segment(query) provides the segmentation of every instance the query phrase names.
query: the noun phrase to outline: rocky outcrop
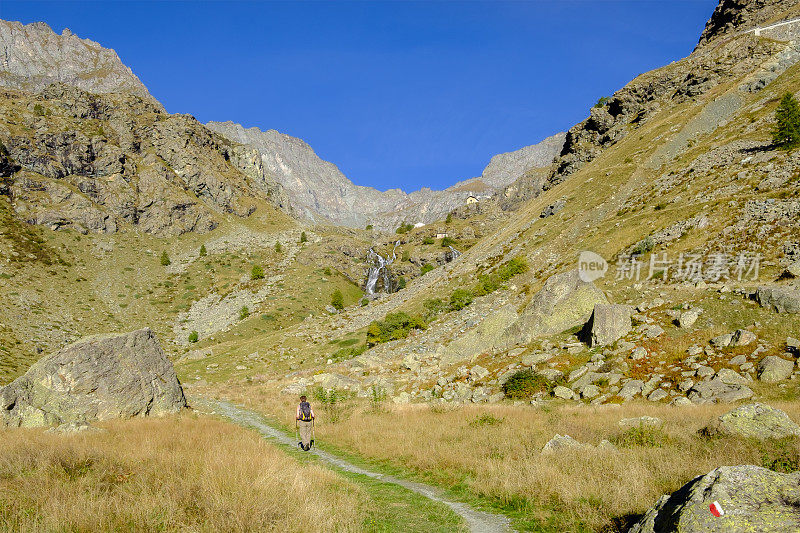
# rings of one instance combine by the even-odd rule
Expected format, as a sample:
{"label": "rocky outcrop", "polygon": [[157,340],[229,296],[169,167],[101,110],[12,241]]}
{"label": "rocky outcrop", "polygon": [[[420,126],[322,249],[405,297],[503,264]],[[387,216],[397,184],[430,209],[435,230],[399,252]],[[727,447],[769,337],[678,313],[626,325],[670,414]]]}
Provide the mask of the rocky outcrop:
{"label": "rocky outcrop", "polygon": [[698,48],[719,36],[731,34],[735,32],[750,29],[758,25],[775,22],[774,17],[798,4],[798,0],[721,0],[707,23],[699,41]]}
{"label": "rocky outcrop", "polygon": [[762,440],[771,439],[779,439],[787,437],[800,437],[800,426],[791,420],[785,412],[760,403],[754,403],[739,407],[717,418],[700,432],[708,436],[725,435],[723,436],[734,435]]}
{"label": "rocky outcrop", "polygon": [[327,221],[360,228],[369,223],[380,229],[393,230],[403,223],[427,223],[445,218],[448,213],[467,204],[470,198],[488,198],[532,168],[543,168],[549,166],[563,143],[563,133],[552,136],[539,143],[516,151],[494,156],[480,177],[460,182],[442,191],[436,191],[426,188],[409,193],[396,189],[381,192],[374,188],[355,185],[333,164],[318,157],[312,148],[302,140],[272,130],[262,131],[257,128],[245,128],[237,123],[229,122],[208,122],[207,127],[233,141],[244,144],[258,151],[265,169],[286,188],[292,206],[305,217],[320,222]]}
{"label": "rocky outcrop", "polygon": [[498,346],[508,349],[516,345],[527,344],[536,337],[558,333],[586,323],[597,305],[608,303],[604,293],[592,283],[581,281],[578,270],[573,270],[551,276],[539,292],[535,294],[518,319],[504,331]]}
{"label": "rocky outcrop", "polygon": [[[751,532],[772,533],[795,531],[800,520],[797,509],[800,502],[800,472],[783,474],[753,465],[719,467],[705,475],[697,477],[672,494],[663,496],[654,507],[647,511],[638,523],[630,529],[630,533],[653,533],[675,531],[686,533],[747,533]],[[716,501],[722,510],[722,516],[715,516],[710,510],[710,505]]]}
{"label": "rocky outcrop", "polygon": [[85,338],[39,360],[25,374],[0,390],[0,419],[5,426],[26,427],[90,422],[115,418],[125,418],[175,412],[186,407],[186,401],[173,367],[150,329],[142,329],[128,333],[96,336]]}
{"label": "rocky outcrop", "polygon": [[288,211],[288,201],[283,190],[264,169],[256,150],[235,144],[210,131],[189,115],[168,115],[149,100],[128,94],[96,95],[62,84],[46,87],[40,95],[8,91],[0,106],[0,141],[5,148],[5,187],[18,217],[27,222],[57,229],[67,227],[82,232],[114,233],[126,224],[158,236],[171,236],[193,231],[202,232],[214,229],[223,212],[243,217],[252,213],[259,199]]}
{"label": "rocky outcrop", "polygon": [[163,109],[133,72],[123,64],[116,52],[88,39],[81,39],[66,28],[59,36],[45,22],[36,22],[26,25],[12,21],[0,21],[0,86],[32,92],[40,92],[51,84],[61,82],[94,93],[122,92],[136,95]]}
{"label": "rocky outcrop", "polygon": [[768,383],[776,383],[788,379],[794,370],[795,364],[793,361],[776,356],[767,356],[760,361],[757,368],[759,380]]}
{"label": "rocky outcrop", "polygon": [[800,290],[787,287],[759,287],[755,295],[756,301],[764,307],[770,308],[778,313],[800,313]]}
{"label": "rocky outcrop", "polygon": [[607,346],[612,344],[631,331],[632,327],[631,314],[631,309],[628,305],[610,304],[596,304],[591,317],[584,328],[584,335],[590,346]]}

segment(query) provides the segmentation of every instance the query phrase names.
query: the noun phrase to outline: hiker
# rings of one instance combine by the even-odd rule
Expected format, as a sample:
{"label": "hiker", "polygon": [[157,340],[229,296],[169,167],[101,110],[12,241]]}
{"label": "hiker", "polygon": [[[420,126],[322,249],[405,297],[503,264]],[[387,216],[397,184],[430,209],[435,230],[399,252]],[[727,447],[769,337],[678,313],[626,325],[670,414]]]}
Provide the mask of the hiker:
{"label": "hiker", "polygon": [[309,451],[313,443],[313,427],[315,415],[305,395],[302,395],[296,413],[296,423],[299,429],[300,441],[298,444],[304,451]]}

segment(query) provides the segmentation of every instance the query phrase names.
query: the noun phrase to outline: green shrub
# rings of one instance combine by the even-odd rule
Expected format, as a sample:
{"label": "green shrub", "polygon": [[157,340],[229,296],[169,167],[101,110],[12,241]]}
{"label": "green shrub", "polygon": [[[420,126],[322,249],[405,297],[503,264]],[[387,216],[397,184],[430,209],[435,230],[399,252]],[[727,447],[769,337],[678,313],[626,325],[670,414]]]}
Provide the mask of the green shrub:
{"label": "green shrub", "polygon": [[425,245],[430,245],[434,244],[435,240],[431,237],[427,237],[423,239],[422,243]]}
{"label": "green shrub", "polygon": [[326,267],[323,272],[324,272],[324,275],[329,276],[333,275],[332,274],[332,272],[330,268],[328,267]]}
{"label": "green shrub", "polygon": [[240,310],[239,315],[239,320],[243,320],[249,317],[250,313],[249,309],[247,306],[243,306]]}
{"label": "green shrub", "polygon": [[305,231],[303,231],[302,233],[301,231],[300,242],[301,243],[305,243],[308,241],[307,236]]}
{"label": "green shrub", "polygon": [[442,299],[438,298],[424,299],[423,306],[425,310],[424,319],[428,322],[434,320],[437,316],[447,310],[447,305]]}
{"label": "green shrub", "polygon": [[327,422],[336,423],[347,416],[352,407],[351,401],[355,394],[350,391],[342,389],[329,389],[327,390],[322,387],[318,387],[313,390],[313,398],[320,404],[327,415]]}
{"label": "green shrub", "polygon": [[604,96],[600,98],[599,98],[597,102],[593,107],[597,108],[604,107],[608,104],[611,99],[610,97]]}
{"label": "green shrub", "polygon": [[168,266],[172,263],[166,251],[163,251],[160,257],[160,264],[163,266]]}
{"label": "green shrub", "polygon": [[199,339],[199,335],[197,331],[193,331],[189,334],[188,339],[189,343],[197,343]]}
{"label": "green shrub", "polygon": [[413,229],[415,229],[413,225],[409,223],[403,223],[396,229],[396,233],[399,234],[403,234],[407,233]]}
{"label": "green shrub", "polygon": [[207,255],[207,250],[205,244],[201,245],[199,252],[199,256],[202,257],[208,256]]}
{"label": "green shrub", "polygon": [[366,344],[362,344],[358,346],[349,346],[343,347],[335,351],[331,356],[332,362],[338,362],[351,359],[360,355],[364,352],[367,348]]}
{"label": "green shrub", "polygon": [[264,272],[263,268],[259,265],[253,265],[252,269],[251,270],[251,280],[258,280],[263,279],[265,275]]}
{"label": "green shrub", "polygon": [[469,427],[473,427],[492,426],[501,424],[504,420],[504,418],[498,418],[494,416],[490,413],[486,413],[477,417],[469,423]]}
{"label": "green shrub", "polygon": [[773,142],[777,147],[784,149],[789,149],[796,148],[800,143],[800,106],[792,93],[787,92],[783,96],[775,114],[776,125],[772,132]]}
{"label": "green shrub", "polygon": [[371,224],[367,224],[365,228],[367,230],[373,230],[374,228],[375,227]]}
{"label": "green shrub", "polygon": [[34,105],[33,110],[35,115],[38,116],[43,116],[45,115],[45,111],[42,105],[38,103]]}
{"label": "green shrub", "polygon": [[450,310],[458,311],[469,305],[473,300],[473,296],[472,292],[466,289],[455,289],[451,295],[449,305]]}
{"label": "green shrub", "polygon": [[278,253],[282,253],[282,246],[280,242],[276,242],[274,248],[275,252]]}
{"label": "green shrub", "polygon": [[423,275],[433,270],[434,266],[429,263],[425,263],[421,268],[421,275]]}
{"label": "green shrub", "polygon": [[454,239],[448,236],[445,237],[441,239],[441,247],[445,248],[450,246],[454,246],[455,245],[457,241]]}
{"label": "green shrub", "polygon": [[366,298],[362,298],[360,301],[360,305],[363,307],[365,307],[369,304],[369,300]]}
{"label": "green shrub", "polygon": [[410,261],[410,251],[408,250],[404,250],[402,254],[402,261],[406,262]]}
{"label": "green shrub", "polygon": [[632,254],[637,255],[642,255],[651,251],[655,248],[655,244],[653,239],[650,235],[637,243],[632,250]]}
{"label": "green shrub", "polygon": [[620,434],[612,438],[611,442],[617,446],[630,448],[633,447],[661,447],[669,443],[670,439],[661,429],[653,426],[640,424],[639,426],[629,428]]}
{"label": "green shrub", "polygon": [[781,473],[792,473],[800,470],[800,450],[797,446],[797,439],[790,437],[781,439],[775,439],[757,443],[762,450],[762,457],[761,462],[763,467]]}
{"label": "green shrub", "polygon": [[387,398],[387,394],[386,389],[377,385],[372,385],[370,389],[369,396],[370,404],[372,411],[381,411],[383,404]]}
{"label": "green shrub", "polygon": [[503,392],[507,398],[514,399],[527,399],[532,397],[535,393],[548,391],[551,383],[543,376],[535,373],[532,369],[524,369],[513,374],[502,386]]}
{"label": "green shrub", "polygon": [[445,222],[446,224],[450,224],[452,221],[452,217],[453,219],[452,213],[448,213],[447,218],[446,216]]}
{"label": "green shrub", "polygon": [[397,286],[398,290],[401,290],[405,288],[407,284],[406,279],[402,276],[400,276],[397,280]]}
{"label": "green shrub", "polygon": [[331,305],[336,309],[341,311],[344,307],[344,299],[343,294],[340,289],[336,289],[331,296]]}
{"label": "green shrub", "polygon": [[502,284],[519,274],[526,272],[529,268],[527,261],[524,257],[516,257],[501,266],[492,273],[487,275],[483,275],[479,277],[479,282],[473,290],[474,296],[482,296],[493,292],[502,286]]}
{"label": "green shrub", "polygon": [[422,317],[417,315],[411,316],[404,312],[388,313],[383,321],[373,321],[369,326],[367,332],[367,345],[370,347],[381,343],[399,339],[406,338],[411,330],[418,329],[424,330],[428,327]]}

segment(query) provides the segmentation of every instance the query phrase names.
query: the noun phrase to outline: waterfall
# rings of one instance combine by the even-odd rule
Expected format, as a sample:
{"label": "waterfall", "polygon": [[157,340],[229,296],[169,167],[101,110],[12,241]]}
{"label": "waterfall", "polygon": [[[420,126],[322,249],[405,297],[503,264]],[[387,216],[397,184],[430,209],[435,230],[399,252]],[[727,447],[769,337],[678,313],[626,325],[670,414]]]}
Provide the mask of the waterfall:
{"label": "waterfall", "polygon": [[396,249],[400,242],[398,240],[393,247],[391,258],[388,256],[385,258],[370,248],[366,258],[374,264],[369,267],[366,285],[365,286],[366,293],[370,295],[375,293],[375,289],[378,281],[382,279],[384,288],[387,292],[391,292],[391,281],[388,266],[392,264],[396,258]]}
{"label": "waterfall", "polygon": [[452,256],[451,260],[454,260],[460,256],[462,254],[457,250],[452,247],[453,246],[448,246],[451,251]]}

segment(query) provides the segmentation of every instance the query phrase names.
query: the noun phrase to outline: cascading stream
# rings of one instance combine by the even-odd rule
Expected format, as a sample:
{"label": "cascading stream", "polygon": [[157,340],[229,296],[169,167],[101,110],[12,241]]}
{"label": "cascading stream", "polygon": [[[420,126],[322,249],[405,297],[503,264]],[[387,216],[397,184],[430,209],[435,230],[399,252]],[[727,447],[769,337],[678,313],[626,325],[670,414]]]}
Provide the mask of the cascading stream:
{"label": "cascading stream", "polygon": [[388,256],[385,258],[370,248],[367,257],[373,264],[368,271],[367,281],[365,287],[366,293],[370,295],[374,294],[378,280],[382,279],[384,288],[389,289],[391,285],[388,266],[392,264],[396,258],[396,249],[400,242],[398,240],[393,247],[391,258]]}

